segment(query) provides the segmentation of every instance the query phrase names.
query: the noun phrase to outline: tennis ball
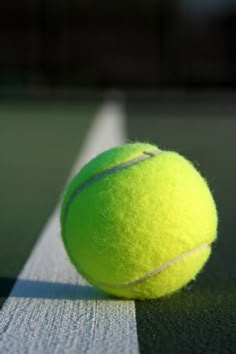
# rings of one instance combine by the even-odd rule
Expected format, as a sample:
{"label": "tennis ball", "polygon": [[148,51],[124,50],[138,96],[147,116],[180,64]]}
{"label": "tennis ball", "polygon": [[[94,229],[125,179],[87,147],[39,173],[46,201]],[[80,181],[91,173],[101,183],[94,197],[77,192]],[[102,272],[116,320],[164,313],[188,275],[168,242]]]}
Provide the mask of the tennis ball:
{"label": "tennis ball", "polygon": [[192,280],[201,269],[211,253],[211,244],[215,240],[217,231],[217,213],[214,201],[206,182],[192,164],[178,153],[169,151],[162,151],[155,146],[142,143],[134,143],[118,146],[102,153],[86,164],[72,180],[67,187],[62,204],[61,213],[61,228],[63,241],[71,261],[84,278],[96,287],[108,293],[125,298],[156,298],[174,292]]}

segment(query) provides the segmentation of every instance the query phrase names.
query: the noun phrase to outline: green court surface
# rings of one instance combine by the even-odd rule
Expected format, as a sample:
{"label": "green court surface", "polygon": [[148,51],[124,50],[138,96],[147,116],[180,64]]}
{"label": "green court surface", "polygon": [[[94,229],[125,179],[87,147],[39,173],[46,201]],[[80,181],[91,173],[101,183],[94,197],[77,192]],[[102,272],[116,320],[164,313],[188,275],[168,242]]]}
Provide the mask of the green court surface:
{"label": "green court surface", "polygon": [[[128,99],[125,106],[128,137],[129,141],[144,141],[156,144],[162,149],[176,150],[192,161],[207,179],[216,201],[219,215],[219,224],[218,239],[214,246],[211,258],[195,282],[190,283],[186,288],[170,296],[156,300],[135,302],[139,349],[141,353],[233,353],[236,346],[236,310],[235,306],[236,292],[236,262],[235,258],[236,238],[234,195],[234,188],[236,173],[235,155],[236,145],[236,106],[223,103],[215,104],[197,103],[188,105],[178,104],[155,103],[155,101]],[[96,100],[73,103],[54,102],[6,103],[0,103],[0,152],[1,156],[0,197],[1,222],[0,227],[0,296],[3,302],[20,270],[31,252],[32,247],[59,199],[64,184],[99,105]]]}
{"label": "green court surface", "polygon": [[85,134],[96,112],[98,104],[95,100],[69,103],[57,101],[14,102],[10,101],[0,104],[0,158],[1,162],[0,185],[0,212],[1,216],[0,231],[0,296],[2,300],[6,297],[17,275],[30,254],[32,247],[59,199],[64,184],[81,145]]}
{"label": "green court surface", "polygon": [[236,346],[236,310],[235,306],[236,296],[236,263],[235,259],[236,241],[235,211],[234,200],[234,189],[236,173],[235,155],[236,147],[236,110],[232,105],[229,113],[229,106],[224,104],[218,106],[214,104],[208,105],[203,104],[192,106],[177,105],[173,108],[167,105],[143,104],[130,103],[127,108],[129,119],[128,130],[130,139],[150,141],[156,143],[161,148],[178,151],[194,162],[208,180],[217,204],[219,216],[219,223],[218,240],[214,246],[211,258],[195,282],[193,282],[183,290],[171,296],[159,300],[145,301],[136,301],[136,315],[140,349],[141,353],[231,353]]}

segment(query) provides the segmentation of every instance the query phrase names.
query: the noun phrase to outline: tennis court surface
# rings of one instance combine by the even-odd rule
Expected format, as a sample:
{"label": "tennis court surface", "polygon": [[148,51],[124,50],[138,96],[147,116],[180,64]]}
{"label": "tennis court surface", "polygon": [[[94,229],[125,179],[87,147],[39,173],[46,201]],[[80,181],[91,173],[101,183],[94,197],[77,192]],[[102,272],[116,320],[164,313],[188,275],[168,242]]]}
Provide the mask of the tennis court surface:
{"label": "tennis court surface", "polygon": [[[146,94],[138,97],[134,95],[119,95],[115,99],[86,97],[70,100],[5,100],[0,103],[0,153],[1,157],[0,198],[1,221],[0,227],[0,354],[31,353],[39,354],[52,353],[214,353],[236,353],[236,260],[235,256],[236,242],[235,211],[234,203],[236,128],[234,99],[199,98],[167,101]],[[154,300],[136,301],[113,298],[93,288],[79,275],[69,261],[60,238],[59,211],[62,193],[67,182],[89,159],[105,149],[129,141],[143,141],[153,143],[164,149],[176,150],[194,162],[208,181],[216,201],[219,215],[218,239],[213,248],[212,256],[195,281],[173,295]]]}

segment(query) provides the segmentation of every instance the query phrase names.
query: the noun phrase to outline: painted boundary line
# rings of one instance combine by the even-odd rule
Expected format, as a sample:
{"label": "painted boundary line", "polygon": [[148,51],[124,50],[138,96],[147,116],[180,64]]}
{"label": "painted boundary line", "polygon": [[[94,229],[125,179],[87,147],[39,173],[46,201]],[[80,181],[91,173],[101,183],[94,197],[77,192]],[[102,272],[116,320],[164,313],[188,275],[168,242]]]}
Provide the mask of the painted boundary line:
{"label": "painted boundary line", "polygon": [[[0,354],[32,353],[36,354],[75,353],[107,354],[112,353],[130,353],[134,354],[138,353],[138,344],[135,313],[135,305],[133,301],[115,300],[99,292],[87,284],[74,269],[68,260],[60,238],[59,217],[59,211],[57,207],[46,225],[33,251],[21,273],[10,295],[0,312]],[[110,147],[125,142],[125,120],[122,105],[115,102],[107,102],[98,113],[94,124],[90,130],[80,157],[73,169],[73,174],[87,161],[98,153]]]}

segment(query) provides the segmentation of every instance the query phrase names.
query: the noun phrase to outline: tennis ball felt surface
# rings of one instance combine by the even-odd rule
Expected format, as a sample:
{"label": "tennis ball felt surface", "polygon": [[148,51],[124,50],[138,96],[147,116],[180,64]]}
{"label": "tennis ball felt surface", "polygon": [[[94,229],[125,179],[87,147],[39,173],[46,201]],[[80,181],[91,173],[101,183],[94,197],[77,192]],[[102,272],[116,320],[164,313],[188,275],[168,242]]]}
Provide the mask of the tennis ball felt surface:
{"label": "tennis ball felt surface", "polygon": [[190,162],[176,152],[162,151],[155,146],[142,143],[134,143],[118,146],[102,153],[85,165],[69,184],[64,195],[61,211],[61,226],[62,236],[65,247],[72,262],[79,272],[94,286],[104,291],[117,296],[129,298],[157,298],[176,291],[193,279],[201,269],[211,253],[211,244],[215,240],[217,232],[217,212],[213,198],[205,180]]}

